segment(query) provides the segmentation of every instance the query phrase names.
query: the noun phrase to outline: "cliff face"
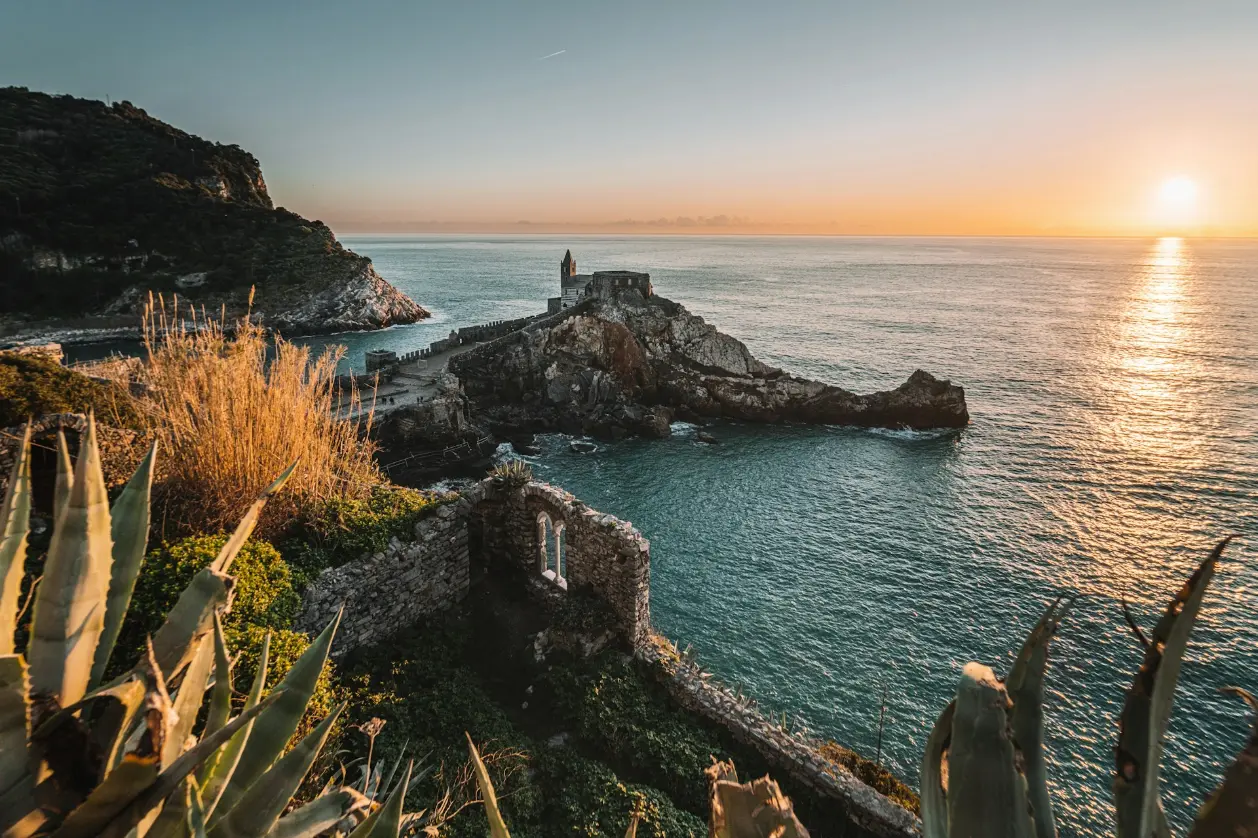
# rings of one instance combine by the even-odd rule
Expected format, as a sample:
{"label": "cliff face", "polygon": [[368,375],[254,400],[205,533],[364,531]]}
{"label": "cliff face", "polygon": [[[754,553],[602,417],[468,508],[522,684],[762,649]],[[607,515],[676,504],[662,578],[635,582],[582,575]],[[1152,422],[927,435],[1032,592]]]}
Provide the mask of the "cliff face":
{"label": "cliff face", "polygon": [[239,147],[213,143],[173,128],[126,102],[112,105],[3,87],[0,91],[0,291],[6,302],[1,320],[9,333],[22,331],[22,321],[107,316],[115,326],[140,313],[149,290],[215,309],[225,305],[230,316],[244,311],[251,285],[257,288],[254,309],[268,326],[293,334],[376,328],[423,319],[428,313],[380,277],[367,259],[343,248],[326,225],[273,206],[257,160]]}
{"label": "cliff face", "polygon": [[718,417],[759,422],[795,421],[827,424],[916,429],[962,427],[969,421],[963,389],[919,370],[897,389],[862,396],[828,384],[798,378],[761,363],[737,340],[720,332],[673,301],[625,291],[608,299],[590,300],[563,316],[457,358],[450,363],[474,406],[503,432],[553,429],[615,437],[628,434],[667,435],[670,420]]}

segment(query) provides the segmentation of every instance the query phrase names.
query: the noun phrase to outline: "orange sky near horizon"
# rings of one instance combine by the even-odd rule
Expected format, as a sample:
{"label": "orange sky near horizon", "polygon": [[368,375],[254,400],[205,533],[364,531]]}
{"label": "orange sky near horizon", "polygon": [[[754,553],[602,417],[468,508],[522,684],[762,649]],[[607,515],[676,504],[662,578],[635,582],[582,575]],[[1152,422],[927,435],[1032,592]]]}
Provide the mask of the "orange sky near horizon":
{"label": "orange sky near horizon", "polygon": [[860,235],[1121,235],[1258,236],[1258,4],[1250,0],[1119,0],[1016,4],[992,0],[913,4],[802,0],[640,0],[632,4],[591,4],[583,0],[428,2],[385,0],[300,6],[225,0],[210,5],[44,0],[37,4],[9,4],[0,15],[0,79],[40,90],[134,102],[159,118],[209,139],[240,145],[258,157],[275,202],[342,231],[809,233]]}

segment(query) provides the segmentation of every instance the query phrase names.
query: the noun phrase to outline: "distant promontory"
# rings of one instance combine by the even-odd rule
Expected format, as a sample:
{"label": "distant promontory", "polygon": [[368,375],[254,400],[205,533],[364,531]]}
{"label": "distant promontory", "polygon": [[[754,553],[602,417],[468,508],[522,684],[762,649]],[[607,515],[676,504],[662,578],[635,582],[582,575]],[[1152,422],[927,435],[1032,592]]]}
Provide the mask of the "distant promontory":
{"label": "distant promontory", "polygon": [[206,141],[156,119],[128,102],[106,103],[0,87],[0,297],[0,341],[52,335],[64,341],[135,333],[149,291],[233,315],[245,313],[251,288],[256,288],[252,311],[265,326],[289,335],[372,329],[422,320],[429,313],[381,277],[368,259],[344,248],[326,225],[273,205],[257,158],[239,147]]}

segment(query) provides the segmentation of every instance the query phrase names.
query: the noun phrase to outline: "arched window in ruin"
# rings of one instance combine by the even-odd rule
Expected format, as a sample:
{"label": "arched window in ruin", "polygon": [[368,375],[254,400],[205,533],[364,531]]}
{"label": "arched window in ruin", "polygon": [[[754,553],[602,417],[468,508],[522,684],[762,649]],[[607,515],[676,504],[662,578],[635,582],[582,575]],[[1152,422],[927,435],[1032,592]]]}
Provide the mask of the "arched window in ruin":
{"label": "arched window in ruin", "polygon": [[567,585],[564,575],[566,568],[566,560],[564,544],[564,522],[554,523],[547,512],[539,512],[537,519],[538,571],[543,577],[566,589]]}
{"label": "arched window in ruin", "polygon": [[557,580],[566,587],[567,562],[566,549],[566,527],[564,523],[560,522],[555,526],[554,541],[554,548],[556,564],[556,572]]}

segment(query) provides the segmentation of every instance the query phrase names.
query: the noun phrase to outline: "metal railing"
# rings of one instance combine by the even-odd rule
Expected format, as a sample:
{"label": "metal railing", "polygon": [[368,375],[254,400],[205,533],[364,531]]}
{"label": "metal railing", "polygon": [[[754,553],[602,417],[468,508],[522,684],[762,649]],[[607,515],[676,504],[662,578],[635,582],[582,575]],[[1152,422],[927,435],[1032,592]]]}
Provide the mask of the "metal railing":
{"label": "metal railing", "polygon": [[457,463],[475,456],[482,456],[487,445],[492,445],[493,439],[490,435],[477,439],[475,443],[465,441],[438,451],[416,453],[384,465],[380,468],[388,475],[392,470],[405,467],[418,468]]}

